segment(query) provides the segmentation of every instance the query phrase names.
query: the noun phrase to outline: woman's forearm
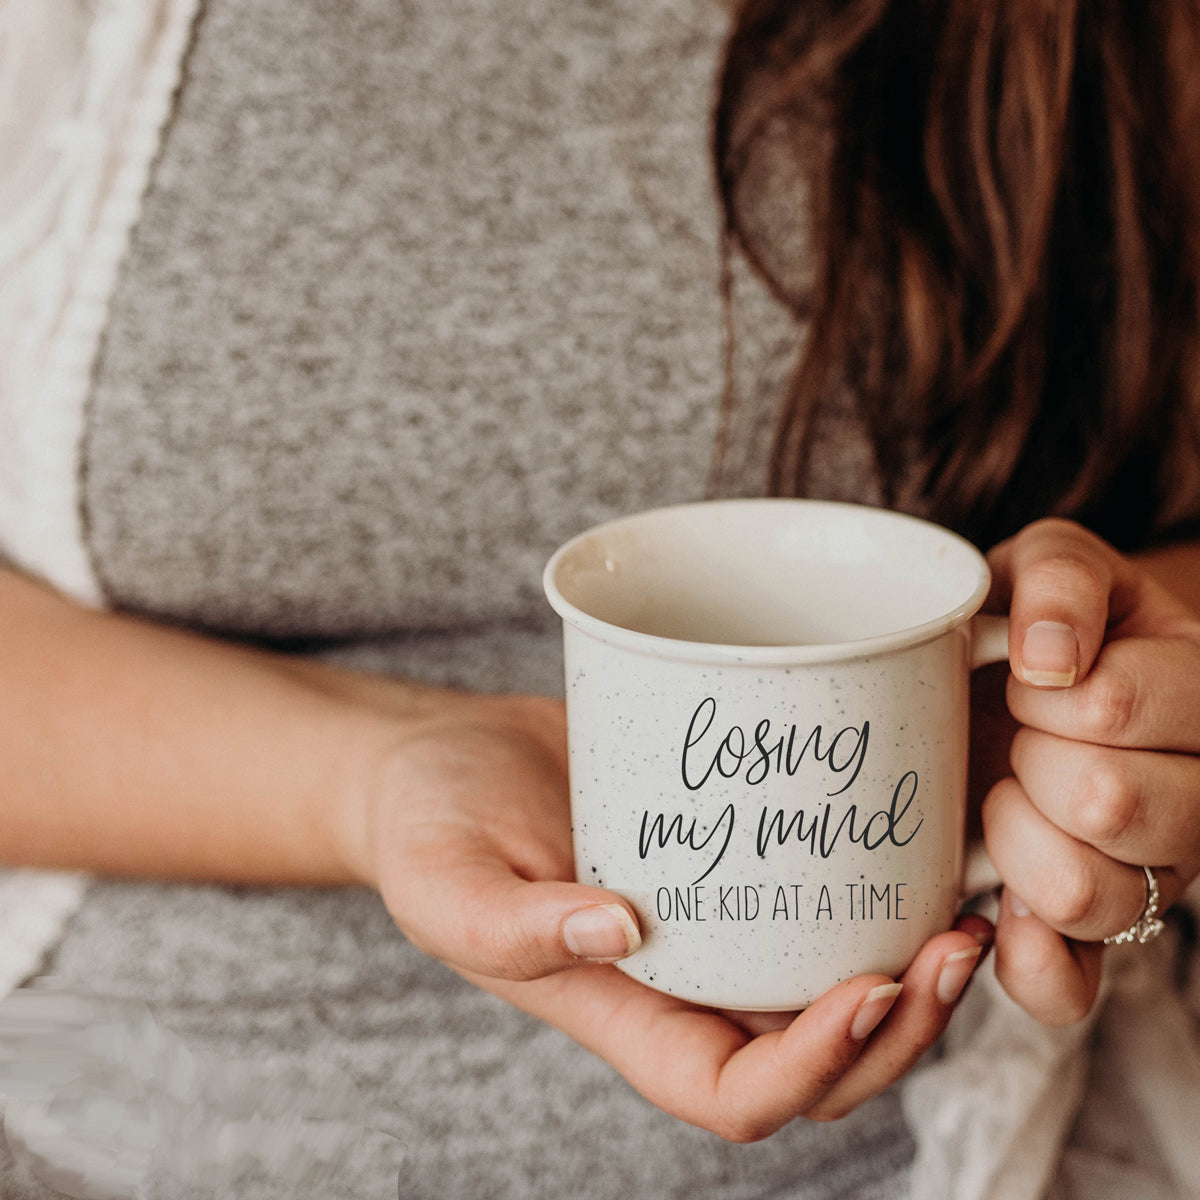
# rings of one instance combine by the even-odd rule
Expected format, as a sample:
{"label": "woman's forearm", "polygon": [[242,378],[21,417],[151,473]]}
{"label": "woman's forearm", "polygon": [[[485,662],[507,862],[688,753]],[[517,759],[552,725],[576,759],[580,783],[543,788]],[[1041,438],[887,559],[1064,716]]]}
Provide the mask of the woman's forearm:
{"label": "woman's forearm", "polygon": [[120,615],[87,611],[17,573],[0,569],[0,862],[89,869],[107,873],[249,881],[336,883],[357,880],[364,807],[378,767],[411,726],[466,700],[443,690],[391,683],[193,635]]}

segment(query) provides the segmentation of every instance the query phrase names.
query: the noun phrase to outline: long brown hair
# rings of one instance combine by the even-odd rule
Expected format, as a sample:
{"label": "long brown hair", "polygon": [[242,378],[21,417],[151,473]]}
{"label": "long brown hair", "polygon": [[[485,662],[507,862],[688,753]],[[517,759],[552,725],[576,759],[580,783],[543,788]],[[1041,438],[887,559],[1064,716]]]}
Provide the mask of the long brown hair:
{"label": "long brown hair", "polygon": [[[987,545],[1043,514],[1071,514],[1123,546],[1144,542],[1162,504],[1162,462],[1181,437],[1190,437],[1200,386],[1200,5],[1194,0],[745,0],[728,43],[715,114],[714,149],[727,234],[808,329],[802,354],[782,411],[770,466],[772,491],[803,491],[813,412],[839,388],[851,389],[871,436],[886,496],[893,500],[905,471],[915,471],[927,511]],[[807,227],[814,261],[801,286],[778,205],[761,203],[762,159],[782,154],[796,158],[808,186],[782,218]]]}

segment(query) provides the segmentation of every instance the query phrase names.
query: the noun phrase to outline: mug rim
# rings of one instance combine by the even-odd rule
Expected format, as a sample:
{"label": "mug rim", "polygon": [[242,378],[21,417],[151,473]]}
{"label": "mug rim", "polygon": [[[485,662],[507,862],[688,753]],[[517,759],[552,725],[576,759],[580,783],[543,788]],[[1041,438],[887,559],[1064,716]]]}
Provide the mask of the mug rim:
{"label": "mug rim", "polygon": [[[876,506],[851,502],[783,497],[760,497],[693,501],[663,506],[614,518],[580,532],[556,549],[544,568],[542,582],[548,602],[566,624],[599,641],[646,656],[703,664],[726,664],[756,666],[810,665],[861,659],[916,647],[942,636],[964,624],[979,611],[991,587],[991,573],[984,555],[975,545],[957,533],[930,520]],[[566,599],[559,588],[555,577],[565,558],[585,541],[601,533],[668,513],[691,509],[752,506],[800,506],[810,509],[848,511],[866,520],[921,527],[966,550],[979,564],[979,579],[970,594],[955,607],[930,620],[885,634],[839,642],[774,645],[745,645],[687,640],[633,630],[596,617]]]}

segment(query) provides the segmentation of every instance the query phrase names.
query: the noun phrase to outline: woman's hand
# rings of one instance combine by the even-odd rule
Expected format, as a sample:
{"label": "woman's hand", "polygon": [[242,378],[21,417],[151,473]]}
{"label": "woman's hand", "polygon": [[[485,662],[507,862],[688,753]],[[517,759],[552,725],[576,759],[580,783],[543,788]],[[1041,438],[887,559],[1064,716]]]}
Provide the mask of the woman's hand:
{"label": "woman's hand", "polygon": [[619,895],[573,883],[567,792],[565,719],[561,705],[545,700],[463,696],[460,704],[407,731],[380,772],[374,804],[360,830],[357,854],[363,876],[378,886],[399,926],[413,942],[480,986],[552,1024],[611,1063],[643,1094],[668,1112],[737,1142],[762,1138],[799,1115],[828,1120],[843,1115],[899,1078],[938,1037],[991,936],[990,923],[973,916],[926,944],[897,987],[887,976],[867,976],[841,983],[801,1014],[720,1014],[650,990],[609,965],[639,945],[636,917]]}
{"label": "woman's hand", "polygon": [[1200,619],[1136,565],[1074,523],[1052,520],[1035,523],[989,555],[995,578],[992,601],[1011,605],[1011,674],[1007,706],[1021,726],[1011,744],[1011,776],[994,785],[983,806],[987,850],[1006,885],[996,932],[996,974],[1010,995],[1043,1023],[1062,1024],[1082,1018],[1098,991],[1103,938],[1129,928],[1141,915],[1147,899],[1143,865],[1152,867],[1161,888],[1160,911],[1174,902],[1200,869]]}

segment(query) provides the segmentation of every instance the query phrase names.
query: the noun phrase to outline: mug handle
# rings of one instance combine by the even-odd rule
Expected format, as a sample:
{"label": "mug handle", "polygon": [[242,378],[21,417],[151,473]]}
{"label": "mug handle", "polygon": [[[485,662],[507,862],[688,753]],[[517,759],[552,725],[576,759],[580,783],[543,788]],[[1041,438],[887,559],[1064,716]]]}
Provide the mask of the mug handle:
{"label": "mug handle", "polygon": [[[971,644],[970,665],[972,670],[982,666],[1007,661],[1009,654],[1009,617],[991,614],[977,614],[971,621]],[[1002,882],[988,855],[982,839],[967,844],[960,894],[965,900],[990,891],[1000,886]]]}
{"label": "mug handle", "polygon": [[971,670],[987,665],[1008,660],[1009,654],[1009,619],[1006,615],[978,614],[971,620]]}

